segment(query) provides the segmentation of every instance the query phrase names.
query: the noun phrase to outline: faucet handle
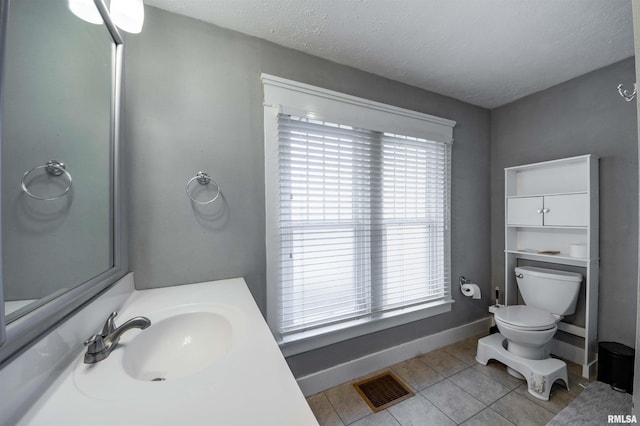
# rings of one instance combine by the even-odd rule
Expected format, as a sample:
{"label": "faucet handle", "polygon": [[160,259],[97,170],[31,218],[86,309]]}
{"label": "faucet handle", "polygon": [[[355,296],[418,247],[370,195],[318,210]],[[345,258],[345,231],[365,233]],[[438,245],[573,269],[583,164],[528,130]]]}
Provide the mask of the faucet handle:
{"label": "faucet handle", "polygon": [[104,325],[101,333],[103,337],[104,337],[110,334],[117,328],[115,324],[115,320],[113,319],[119,314],[115,311],[109,315]]}
{"label": "faucet handle", "polygon": [[97,362],[107,357],[108,353],[103,337],[99,333],[91,337],[84,342],[84,346],[88,346],[87,351],[84,355],[84,363],[89,364]]}
{"label": "faucet handle", "polygon": [[106,345],[105,344],[102,336],[98,334],[95,334],[85,341],[83,345],[88,346],[87,353],[97,353],[105,350]]}

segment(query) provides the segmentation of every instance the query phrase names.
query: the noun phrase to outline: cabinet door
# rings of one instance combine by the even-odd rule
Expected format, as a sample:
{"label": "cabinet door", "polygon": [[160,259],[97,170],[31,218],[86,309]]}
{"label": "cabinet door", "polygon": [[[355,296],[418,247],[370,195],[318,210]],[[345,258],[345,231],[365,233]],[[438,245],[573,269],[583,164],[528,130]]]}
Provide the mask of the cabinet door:
{"label": "cabinet door", "polygon": [[543,225],[543,216],[542,212],[543,206],[543,197],[521,197],[517,198],[511,198],[507,199],[507,225],[520,225],[539,226]]}
{"label": "cabinet door", "polygon": [[569,195],[544,196],[544,226],[588,226],[589,205],[587,194],[573,194]]}

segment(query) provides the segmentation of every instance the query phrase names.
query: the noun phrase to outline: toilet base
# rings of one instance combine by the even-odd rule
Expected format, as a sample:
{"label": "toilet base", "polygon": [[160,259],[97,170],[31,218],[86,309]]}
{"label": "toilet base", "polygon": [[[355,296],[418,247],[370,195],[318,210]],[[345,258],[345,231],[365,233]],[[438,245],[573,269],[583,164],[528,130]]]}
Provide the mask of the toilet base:
{"label": "toilet base", "polygon": [[569,390],[566,363],[558,359],[550,358],[539,360],[525,359],[507,351],[503,345],[505,338],[499,332],[483,338],[478,341],[478,345],[476,359],[480,364],[486,365],[490,359],[494,359],[498,361],[519,373],[524,377],[527,382],[529,393],[535,397],[542,400],[548,401],[552,385],[557,380],[562,380],[567,390]]}
{"label": "toilet base", "polygon": [[507,373],[516,378],[522,380],[526,380],[524,376],[515,370],[510,367],[507,367]]}

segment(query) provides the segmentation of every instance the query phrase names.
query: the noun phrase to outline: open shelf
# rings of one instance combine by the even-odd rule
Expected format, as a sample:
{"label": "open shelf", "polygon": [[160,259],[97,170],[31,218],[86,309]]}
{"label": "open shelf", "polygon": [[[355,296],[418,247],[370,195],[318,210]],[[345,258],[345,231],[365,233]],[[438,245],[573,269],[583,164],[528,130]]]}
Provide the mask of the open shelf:
{"label": "open shelf", "polygon": [[523,228],[542,229],[547,230],[554,229],[558,229],[563,230],[561,229],[574,230],[587,230],[590,228],[587,226],[569,226],[547,225],[513,225],[507,224],[506,227],[509,228]]}
{"label": "open shelf", "polygon": [[591,260],[586,258],[578,258],[572,257],[567,254],[559,253],[561,254],[555,255],[543,254],[532,252],[516,250],[505,250],[505,253],[509,254],[518,255],[519,258],[530,260],[552,263],[564,264],[576,266],[586,267]]}
{"label": "open shelf", "polygon": [[570,195],[587,194],[587,192],[585,191],[576,191],[574,192],[554,192],[534,193],[530,193],[523,195],[514,195],[506,197],[509,199],[519,198],[538,197],[550,196],[565,195]]}
{"label": "open shelf", "polygon": [[589,190],[589,160],[592,156],[587,155],[507,168],[505,169],[506,185],[506,197],[521,196],[533,196],[541,194],[565,194],[584,193]]}

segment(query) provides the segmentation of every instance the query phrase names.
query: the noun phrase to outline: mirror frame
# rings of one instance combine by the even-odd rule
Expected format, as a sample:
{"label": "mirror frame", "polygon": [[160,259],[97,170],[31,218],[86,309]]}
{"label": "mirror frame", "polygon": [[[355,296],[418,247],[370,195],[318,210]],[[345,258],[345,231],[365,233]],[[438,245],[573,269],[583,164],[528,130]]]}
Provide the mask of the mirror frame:
{"label": "mirror frame", "polygon": [[[2,260],[0,256],[0,369],[26,349],[81,308],[99,296],[128,272],[128,252],[123,159],[121,118],[122,114],[122,98],[124,47],[123,38],[111,19],[104,0],[94,0],[113,42],[111,53],[112,63],[111,136],[110,134],[113,173],[111,179],[112,192],[111,207],[113,266],[97,276],[56,297],[46,297],[38,301],[34,309],[9,323],[5,324],[4,303],[2,295]],[[4,80],[5,48],[8,18],[11,0],[0,0],[0,130],[2,126],[2,107]],[[2,146],[2,135],[0,131],[0,149]],[[0,228],[0,242],[2,233]]]}

